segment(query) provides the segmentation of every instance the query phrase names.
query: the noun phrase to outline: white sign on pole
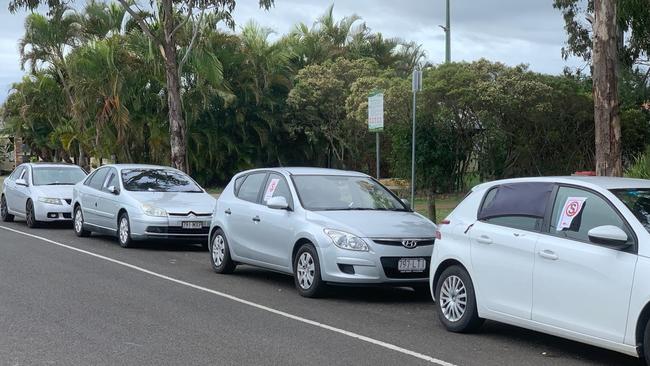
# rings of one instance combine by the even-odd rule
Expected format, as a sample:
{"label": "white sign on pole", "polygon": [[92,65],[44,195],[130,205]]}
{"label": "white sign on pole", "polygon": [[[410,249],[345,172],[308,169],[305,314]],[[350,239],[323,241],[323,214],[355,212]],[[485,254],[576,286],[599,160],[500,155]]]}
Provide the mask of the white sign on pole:
{"label": "white sign on pole", "polygon": [[368,99],[368,124],[370,132],[379,132],[383,131],[384,123],[383,97],[383,93],[377,92],[370,95]]}

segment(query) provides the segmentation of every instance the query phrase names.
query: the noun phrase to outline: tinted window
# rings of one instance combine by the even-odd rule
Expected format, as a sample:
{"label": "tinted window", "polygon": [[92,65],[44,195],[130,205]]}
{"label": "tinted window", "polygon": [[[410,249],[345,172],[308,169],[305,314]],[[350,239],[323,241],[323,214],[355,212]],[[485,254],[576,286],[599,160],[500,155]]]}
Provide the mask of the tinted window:
{"label": "tinted window", "polygon": [[650,232],[650,189],[618,189],[612,191],[632,212],[648,232]]}
{"label": "tinted window", "polygon": [[309,210],[386,210],[407,211],[408,209],[388,190],[369,177],[329,175],[307,175],[293,177],[295,186],[303,206]]}
{"label": "tinted window", "polygon": [[270,174],[265,187],[263,197],[263,203],[266,204],[268,200],[272,197],[284,197],[289,205],[292,206],[292,198],[290,190],[288,185],[286,181],[282,176],[278,174],[274,173]]}
{"label": "tinted window", "polygon": [[186,175],[178,171],[170,169],[153,169],[139,168],[137,169],[126,169],[121,171],[121,175],[124,188],[129,191],[164,192],[176,192],[199,193],[204,191]]}
{"label": "tinted window", "polygon": [[[484,218],[480,221],[488,222],[488,223],[512,228],[533,231],[538,231],[542,229],[543,217],[525,216],[524,215],[512,214],[509,211],[506,215]],[[481,210],[489,206],[493,206],[495,203],[495,199],[498,199],[497,195],[498,187],[490,190],[485,196]]]}
{"label": "tinted window", "polygon": [[549,199],[554,187],[554,183],[536,182],[523,182],[519,183],[513,183],[503,184],[493,188],[488,192],[484,200],[478,215],[479,220],[505,216],[522,216],[540,218],[544,217]]}
{"label": "tinted window", "polygon": [[100,190],[104,182],[106,177],[109,170],[109,169],[105,168],[101,168],[96,171],[95,171],[93,175],[87,183],[87,185],[95,189],[96,189]]}
{"label": "tinted window", "polygon": [[266,173],[257,173],[246,176],[237,193],[237,197],[244,200],[256,203],[260,189],[266,176]]}
{"label": "tinted window", "polygon": [[86,175],[82,169],[77,167],[37,167],[33,169],[33,179],[34,185],[73,185],[82,180]]}
{"label": "tinted window", "polygon": [[[596,227],[606,225],[613,225],[618,227],[628,234],[629,242],[633,241],[629,231],[623,220],[618,214],[616,210],[605,200],[595,193],[581,189],[569,187],[560,187],[557,194],[550,223],[550,234],[569,239],[589,242],[588,231]],[[558,230],[561,214],[565,209],[566,202],[577,199],[585,201],[575,214],[570,222],[570,227]]]}

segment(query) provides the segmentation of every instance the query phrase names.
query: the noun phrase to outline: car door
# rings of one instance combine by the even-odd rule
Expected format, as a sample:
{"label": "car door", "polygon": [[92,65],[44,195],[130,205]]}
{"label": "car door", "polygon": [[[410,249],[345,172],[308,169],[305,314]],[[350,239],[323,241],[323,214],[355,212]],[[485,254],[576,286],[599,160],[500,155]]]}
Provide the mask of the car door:
{"label": "car door", "polygon": [[30,166],[24,166],[24,168],[20,175],[17,179],[22,179],[27,185],[18,184],[14,184],[14,204],[13,209],[22,215],[26,215],[26,207],[27,201],[30,196],[31,177]]}
{"label": "car door", "polygon": [[[535,257],[535,246],[544,221],[544,215],[553,185],[544,185],[516,184],[494,187],[486,193],[479,214],[479,219],[469,231],[472,269],[472,279],[475,283],[479,305],[490,311],[504,315],[527,319],[531,319],[532,299],[532,276]],[[541,192],[535,195],[526,193],[532,189],[536,189]],[[521,207],[516,206],[521,203]]]}
{"label": "car door", "polygon": [[113,230],[117,230],[117,214],[120,208],[119,199],[119,190],[115,193],[110,192],[108,188],[109,187],[113,186],[119,189],[119,179],[117,171],[115,168],[105,168],[108,169],[105,181],[102,185],[100,190],[96,192],[98,205],[96,213],[98,216],[98,225]]}
{"label": "car door", "polygon": [[241,184],[235,184],[235,197],[232,201],[228,202],[225,208],[226,216],[225,214],[226,234],[231,248],[236,255],[258,261],[261,261],[259,246],[256,242],[256,233],[260,221],[259,214],[262,207],[260,203],[260,195],[267,176],[267,172],[259,172],[249,174],[241,178],[242,180]]}
{"label": "car door", "polygon": [[95,226],[105,228],[102,221],[102,216],[99,210],[99,204],[101,189],[107,176],[108,168],[98,168],[89,179],[82,197],[82,206],[84,214],[84,219],[85,223]]}
{"label": "car door", "polygon": [[[632,283],[637,257],[635,253],[635,238],[626,221],[608,200],[595,192],[577,187],[563,186],[558,189],[548,230],[548,235],[541,235],[536,248],[537,253],[533,281],[533,306],[532,319],[537,322],[591,336],[617,342],[623,342]],[[603,225],[615,225],[628,234],[630,247],[626,251],[589,242],[588,230]],[[567,217],[562,215],[576,198],[584,202],[578,211],[572,211],[573,217],[568,228],[562,228],[559,220]]]}
{"label": "car door", "polygon": [[21,176],[25,167],[21,165],[17,168],[15,170],[4,182],[5,186],[5,196],[8,208],[12,211],[16,213],[17,201],[17,194],[16,185],[15,181]]}
{"label": "car door", "polygon": [[[256,230],[252,232],[254,245],[254,250],[256,255],[260,260],[270,264],[280,266],[288,269],[292,269],[291,258],[295,228],[293,218],[294,214],[293,209],[293,198],[287,180],[281,175],[277,173],[270,173],[267,178],[263,191],[261,202],[263,204],[259,207],[258,214],[260,220],[256,226]],[[266,206],[268,199],[278,196],[284,197],[289,205],[289,210],[272,209]]]}

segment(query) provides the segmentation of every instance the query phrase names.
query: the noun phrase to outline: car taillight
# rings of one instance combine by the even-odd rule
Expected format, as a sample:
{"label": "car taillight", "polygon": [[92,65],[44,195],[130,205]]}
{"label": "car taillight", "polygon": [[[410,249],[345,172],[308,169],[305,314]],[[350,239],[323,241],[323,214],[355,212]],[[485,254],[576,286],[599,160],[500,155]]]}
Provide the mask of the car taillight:
{"label": "car taillight", "polygon": [[[441,221],[440,220],[439,226],[442,225],[446,225],[450,224],[450,220],[449,219],[445,219]],[[435,233],[435,238],[436,240],[440,240],[441,238],[441,234],[440,230],[436,230]]]}

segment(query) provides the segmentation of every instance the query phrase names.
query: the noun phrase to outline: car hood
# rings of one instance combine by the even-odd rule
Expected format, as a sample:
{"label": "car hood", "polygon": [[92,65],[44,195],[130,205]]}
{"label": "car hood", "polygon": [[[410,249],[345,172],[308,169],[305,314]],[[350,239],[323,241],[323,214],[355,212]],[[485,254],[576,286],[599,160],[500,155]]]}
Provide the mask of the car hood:
{"label": "car hood", "polygon": [[435,236],[436,225],[421,215],[411,212],[387,211],[307,211],[307,219],[321,225],[325,228],[340,229],[361,237],[372,238],[430,238]]}
{"label": "car hood", "polygon": [[49,185],[47,186],[32,186],[33,191],[36,195],[40,197],[55,198],[68,199],[72,199],[73,195],[73,189],[74,185]]}
{"label": "car hood", "polygon": [[186,214],[192,212],[195,214],[212,214],[216,201],[213,197],[206,193],[167,192],[129,192],[130,195],[139,202],[148,204],[165,210],[169,213]]}

